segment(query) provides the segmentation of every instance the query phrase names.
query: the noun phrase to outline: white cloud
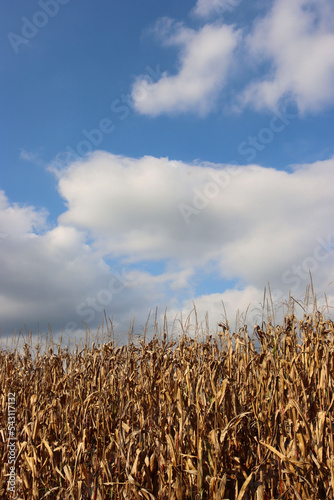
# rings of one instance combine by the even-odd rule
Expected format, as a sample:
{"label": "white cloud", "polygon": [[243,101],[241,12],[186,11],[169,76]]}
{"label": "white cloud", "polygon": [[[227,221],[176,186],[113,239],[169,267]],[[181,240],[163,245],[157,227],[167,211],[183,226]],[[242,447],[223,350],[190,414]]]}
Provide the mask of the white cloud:
{"label": "white cloud", "polygon": [[46,333],[48,323],[57,337],[62,330],[65,341],[69,338],[84,336],[84,322],[93,331],[100,324],[105,309],[109,317],[113,316],[115,329],[127,331],[131,318],[135,316],[138,325],[144,325],[150,308],[154,307],[158,303],[166,304],[171,293],[176,297],[187,285],[187,281],[193,272],[190,267],[177,271],[167,271],[155,276],[139,270],[133,270],[117,261],[107,264],[93,245],[88,243],[87,235],[85,231],[72,225],[61,225],[51,229],[47,225],[47,212],[9,202],[4,193],[0,191],[0,262],[1,270],[0,293],[0,312],[2,337],[25,327],[36,335],[39,324],[39,333]]}
{"label": "white cloud", "polygon": [[[236,102],[230,103],[231,109],[241,109],[249,105],[258,110],[266,108],[275,109],[288,100],[296,103],[300,113],[319,112],[334,102],[334,6],[332,0],[275,0],[266,4],[267,10],[264,17],[252,19],[251,33],[245,36],[245,31],[230,25],[224,25],[221,20],[212,24],[206,24],[197,31],[167,18],[160,19],[155,30],[166,46],[177,46],[179,70],[174,75],[166,71],[156,83],[144,76],[137,77],[132,89],[132,99],[137,112],[152,116],[193,112],[202,116],[214,109],[229,84],[233,84],[233,74],[243,71],[248,83],[244,89],[233,88],[232,94],[237,95]],[[205,19],[232,11],[242,0],[198,0],[193,12],[198,16]]]}
{"label": "white cloud", "polygon": [[[68,209],[60,218],[60,222],[90,231],[96,249],[103,255],[108,253],[124,262],[159,261],[168,260],[178,269],[204,269],[213,262],[222,277],[230,279],[238,278],[244,284],[250,284],[261,289],[267,281],[284,292],[297,282],[305,287],[308,277],[308,266],[315,271],[323,285],[333,264],[329,251],[320,250],[321,261],[313,262],[319,246],[319,239],[330,242],[333,235],[329,231],[334,214],[331,185],[334,180],[334,159],[295,167],[292,173],[256,166],[236,167],[231,175],[226,166],[212,165],[191,165],[162,158],[147,157],[134,159],[97,152],[91,159],[68,170],[59,180],[59,191],[67,202]],[[292,270],[294,265],[302,265],[301,277]]]}
{"label": "white cloud", "polygon": [[[66,201],[68,210],[59,217],[60,224],[70,225],[90,231],[96,246],[104,254],[109,252],[115,257],[122,257],[130,262],[167,259],[199,265],[213,258],[228,265],[229,273],[248,279],[255,279],[261,265],[265,274],[272,268],[271,241],[276,249],[278,262],[284,260],[286,265],[291,255],[296,259],[303,254],[307,240],[312,244],[316,236],[327,235],[333,213],[331,183],[334,160],[296,167],[292,173],[257,166],[235,167],[233,174],[228,175],[227,166],[207,165],[192,165],[163,158],[146,157],[135,159],[98,152],[85,161],[65,171],[59,181],[59,192]],[[247,254],[254,265],[244,265]],[[187,223],[182,214],[190,210]],[[221,187],[218,182],[225,183],[227,187]],[[307,228],[304,222],[305,218],[309,220]]]}
{"label": "white cloud", "polygon": [[179,23],[175,23],[169,19],[164,19],[159,22],[157,30],[166,45],[176,45],[180,51],[179,60],[179,70],[177,74],[171,75],[165,72],[157,82],[150,82],[144,77],[138,77],[133,86],[132,96],[136,110],[140,113],[155,116],[163,113],[172,114],[191,111],[203,115],[209,112],[214,106],[219,93],[226,84],[228,77],[228,72],[231,67],[233,53],[240,37],[240,32],[228,25],[206,25],[197,31],[188,28]]}
{"label": "white cloud", "polygon": [[256,21],[252,33],[247,37],[246,42],[253,63],[269,62],[270,66],[269,71],[257,81],[252,81],[243,93],[241,99],[242,105],[251,104],[258,109],[265,107],[276,108],[282,99],[290,99],[295,101],[301,113],[309,111],[314,112],[319,111],[329,104],[333,104],[334,98],[334,10],[333,3],[328,0],[275,0],[271,9],[263,19]]}
{"label": "white cloud", "polygon": [[[309,281],[308,269],[311,269],[316,290],[326,291],[331,298],[329,283],[334,270],[333,254],[334,242],[331,230],[334,213],[332,198],[334,159],[295,167],[290,173],[254,165],[229,168],[225,165],[194,165],[162,158],[146,157],[136,159],[98,152],[81,162],[77,162],[58,174],[58,189],[68,208],[59,218],[57,228],[47,228],[46,214],[10,203],[2,192],[0,198],[0,233],[8,236],[0,239],[0,264],[2,271],[0,286],[0,311],[2,332],[7,333],[25,325],[36,331],[38,320],[43,328],[49,323],[55,331],[65,330],[70,336],[87,322],[92,331],[102,319],[104,308],[114,319],[116,327],[126,331],[133,315],[140,330],[145,323],[148,311],[158,305],[162,313],[167,306],[170,311],[169,318],[181,310],[190,312],[192,297],[202,319],[208,309],[212,326],[221,319],[223,298],[228,310],[228,317],[234,319],[236,308],[244,312],[248,305],[258,307],[263,288],[269,280],[276,302],[287,295],[290,287],[298,299]],[[238,281],[237,289],[214,294],[197,294],[195,284],[205,273],[213,273],[222,280],[234,279]],[[187,223],[179,209],[186,205],[193,209]],[[155,261],[158,269],[152,272]]]}
{"label": "white cloud", "polygon": [[37,210],[31,206],[20,206],[16,203],[10,204],[4,192],[0,190],[0,226],[2,234],[14,234],[18,236],[24,234],[32,235],[36,231],[42,231],[46,226],[46,219],[48,214],[46,210]]}

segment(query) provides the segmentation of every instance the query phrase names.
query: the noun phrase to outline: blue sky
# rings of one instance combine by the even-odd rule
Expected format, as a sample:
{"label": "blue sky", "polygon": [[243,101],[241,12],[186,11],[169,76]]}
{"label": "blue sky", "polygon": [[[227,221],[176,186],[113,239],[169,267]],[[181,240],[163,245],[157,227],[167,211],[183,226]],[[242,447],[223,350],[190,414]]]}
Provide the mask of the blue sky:
{"label": "blue sky", "polygon": [[2,332],[10,333],[25,326],[34,332],[45,331],[49,323],[56,334],[63,331],[68,338],[80,333],[85,321],[92,330],[101,322],[104,308],[119,330],[125,330],[134,315],[139,331],[151,309],[168,310],[169,318],[190,313],[194,303],[202,319],[208,310],[213,328],[222,317],[222,299],[231,318],[250,307],[252,323],[257,322],[256,312],[269,280],[277,305],[291,292],[300,299],[306,288],[310,269],[320,301],[325,295],[333,306],[333,261],[334,93],[334,7],[330,0],[260,0],[251,3],[241,0],[143,1],[118,0],[94,3],[84,0],[41,0],[37,2],[14,1],[3,7],[0,23],[2,41],[0,51],[1,138],[0,203],[0,320]]}

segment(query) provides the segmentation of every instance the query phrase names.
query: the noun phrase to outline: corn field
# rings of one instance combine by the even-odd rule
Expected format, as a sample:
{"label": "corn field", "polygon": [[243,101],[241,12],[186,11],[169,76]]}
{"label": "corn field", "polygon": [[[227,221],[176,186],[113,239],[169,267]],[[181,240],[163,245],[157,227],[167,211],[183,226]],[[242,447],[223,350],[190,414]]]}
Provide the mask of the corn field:
{"label": "corn field", "polygon": [[0,350],[1,411],[0,416],[0,498],[13,498],[7,487],[8,473],[8,393],[15,394],[16,406],[16,498],[21,499],[178,499],[257,499],[334,499],[334,323],[317,312],[298,320],[294,314],[286,315],[282,325],[274,327],[270,322],[255,327],[251,337],[245,327],[234,333],[224,324],[219,335],[199,339],[184,335],[171,340],[165,332],[149,341],[142,337],[129,341],[127,345],[119,346],[113,341],[69,351],[59,346],[42,353],[26,343],[23,352]]}

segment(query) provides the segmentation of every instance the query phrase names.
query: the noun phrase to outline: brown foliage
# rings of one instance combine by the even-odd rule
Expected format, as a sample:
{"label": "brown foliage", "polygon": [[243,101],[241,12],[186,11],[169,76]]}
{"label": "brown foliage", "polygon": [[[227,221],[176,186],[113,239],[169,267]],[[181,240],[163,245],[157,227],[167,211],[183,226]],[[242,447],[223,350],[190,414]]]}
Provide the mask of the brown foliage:
{"label": "brown foliage", "polygon": [[334,499],[334,446],[333,442],[334,370],[334,323],[317,313],[312,317],[306,316],[299,322],[294,315],[286,316],[282,327],[269,324],[253,329],[259,341],[258,349],[245,328],[232,335],[226,326],[218,338],[208,337],[203,341],[185,336],[176,341],[155,338],[148,343],[142,339],[117,348],[114,342],[70,353],[59,346],[56,353],[32,356],[33,349],[26,345],[24,353],[0,351],[1,410],[0,415],[0,498],[10,498],[6,485],[8,471],[7,454],[7,393],[16,392],[17,460],[17,494],[20,499],[56,498],[61,499],[201,499]]}

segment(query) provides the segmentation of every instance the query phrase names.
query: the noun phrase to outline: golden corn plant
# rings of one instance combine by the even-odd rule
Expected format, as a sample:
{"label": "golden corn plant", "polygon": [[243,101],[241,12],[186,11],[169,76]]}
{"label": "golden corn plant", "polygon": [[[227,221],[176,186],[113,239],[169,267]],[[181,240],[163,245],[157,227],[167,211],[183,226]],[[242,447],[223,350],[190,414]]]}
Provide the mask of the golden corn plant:
{"label": "golden corn plant", "polygon": [[269,322],[255,328],[251,338],[245,327],[232,334],[228,325],[223,325],[219,336],[193,337],[183,333],[178,340],[168,339],[165,331],[162,338],[133,338],[127,345],[117,346],[115,341],[79,348],[71,352],[59,345],[43,353],[26,343],[23,353],[17,349],[0,351],[1,412],[0,417],[0,498],[12,498],[7,486],[9,469],[7,439],[8,392],[16,393],[16,494],[19,499],[180,499],[250,500],[285,499],[334,499],[334,445],[333,441],[334,411],[334,323],[317,312],[298,321],[293,313],[286,316],[282,325],[276,326]]}

